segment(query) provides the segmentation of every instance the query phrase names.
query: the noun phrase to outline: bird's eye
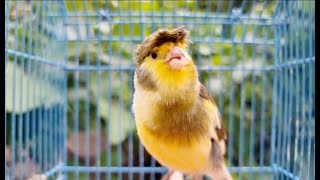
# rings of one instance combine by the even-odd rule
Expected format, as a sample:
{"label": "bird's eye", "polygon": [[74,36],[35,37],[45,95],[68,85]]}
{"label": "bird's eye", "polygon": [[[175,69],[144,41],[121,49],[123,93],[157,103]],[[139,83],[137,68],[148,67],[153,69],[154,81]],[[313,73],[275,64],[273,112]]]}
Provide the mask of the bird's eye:
{"label": "bird's eye", "polygon": [[152,58],[155,59],[157,58],[157,54],[154,52],[152,52],[151,55]]}

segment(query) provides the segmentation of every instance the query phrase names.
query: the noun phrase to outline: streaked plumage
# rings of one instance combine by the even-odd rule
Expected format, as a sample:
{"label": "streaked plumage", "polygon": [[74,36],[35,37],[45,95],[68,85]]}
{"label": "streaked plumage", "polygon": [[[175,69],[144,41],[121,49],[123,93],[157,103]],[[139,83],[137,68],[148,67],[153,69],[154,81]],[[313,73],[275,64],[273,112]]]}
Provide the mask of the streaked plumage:
{"label": "streaked plumage", "polygon": [[217,107],[215,103],[204,86],[199,81],[196,67],[187,52],[189,43],[189,31],[183,27],[171,30],[165,29],[159,30],[150,35],[144,42],[138,46],[135,55],[136,68],[134,78],[135,94],[134,92],[133,110],[138,134],[142,143],[146,149],[158,162],[172,170],[182,172],[191,175],[201,175],[205,174],[218,179],[232,179],[225,166],[223,156],[225,149],[226,132],[224,131],[222,121]]}

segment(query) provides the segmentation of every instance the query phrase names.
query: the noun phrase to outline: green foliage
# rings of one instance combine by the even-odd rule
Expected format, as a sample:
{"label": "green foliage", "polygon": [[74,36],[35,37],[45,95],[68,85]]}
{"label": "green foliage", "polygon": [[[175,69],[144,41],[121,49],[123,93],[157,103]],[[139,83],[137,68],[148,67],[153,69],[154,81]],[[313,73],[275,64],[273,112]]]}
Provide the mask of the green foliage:
{"label": "green foliage", "polygon": [[[48,107],[54,104],[63,102],[63,99],[61,91],[58,87],[49,81],[36,74],[31,75],[26,74],[22,68],[17,64],[16,66],[13,61],[8,61],[6,68],[6,76],[7,80],[6,87],[7,91],[6,92],[6,103],[5,110],[9,112],[20,113],[29,111],[43,105]],[[41,68],[40,64],[34,68]],[[47,67],[42,67],[43,68]]]}
{"label": "green foliage", "polygon": [[[90,73],[81,73],[78,80],[69,84],[70,88],[69,95],[69,105],[68,112],[70,121],[75,117],[75,113],[78,113],[79,121],[79,129],[83,131],[86,127],[86,121],[89,121],[90,127],[92,128],[96,127],[97,110],[99,109],[102,127],[110,130],[109,135],[112,144],[119,144],[126,138],[128,133],[131,132],[133,127],[130,126],[130,111],[131,107],[130,96],[130,90],[128,85],[129,79],[129,75],[125,73],[121,73],[122,81],[115,81],[109,82],[115,77],[119,77],[119,73],[115,72],[114,73],[110,72],[94,72]],[[89,109],[90,117],[86,120],[86,107],[89,103]],[[78,83],[80,89],[72,88],[74,83]],[[75,107],[74,103],[78,104],[78,112],[75,112]],[[90,98],[90,102],[85,101],[88,95]],[[73,127],[72,124],[75,121],[71,121],[69,127]],[[72,80],[72,74],[69,74],[69,79]],[[85,78],[89,76],[89,81]],[[107,126],[108,123],[109,128]]]}

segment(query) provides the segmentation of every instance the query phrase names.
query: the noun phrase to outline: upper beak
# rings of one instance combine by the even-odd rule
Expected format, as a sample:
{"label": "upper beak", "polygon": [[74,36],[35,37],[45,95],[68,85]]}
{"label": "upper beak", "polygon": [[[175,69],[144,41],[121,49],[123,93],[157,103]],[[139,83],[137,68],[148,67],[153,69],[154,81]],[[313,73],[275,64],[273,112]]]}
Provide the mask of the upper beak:
{"label": "upper beak", "polygon": [[172,48],[167,55],[166,60],[165,58],[165,62],[169,62],[171,60],[175,58],[181,60],[183,58],[185,58],[185,54],[183,52],[180,47],[176,46],[173,46]]}

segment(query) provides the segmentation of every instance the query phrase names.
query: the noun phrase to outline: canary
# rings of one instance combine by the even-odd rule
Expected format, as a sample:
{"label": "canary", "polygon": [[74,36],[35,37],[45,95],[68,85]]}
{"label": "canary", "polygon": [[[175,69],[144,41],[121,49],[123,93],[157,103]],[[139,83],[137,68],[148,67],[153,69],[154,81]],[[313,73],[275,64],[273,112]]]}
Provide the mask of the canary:
{"label": "canary", "polygon": [[232,179],[224,161],[226,133],[223,127],[223,123],[216,104],[198,78],[198,73],[197,68],[188,52],[188,47],[191,42],[190,37],[190,33],[184,26],[173,29],[161,29],[153,33],[140,44],[139,44],[134,53],[135,64],[134,81],[134,93],[132,109],[135,117],[135,121],[137,132],[141,142],[147,151],[162,165],[169,169],[167,174],[161,179],[183,179],[184,174],[192,178],[201,178],[206,175],[216,180],[228,180]]}

